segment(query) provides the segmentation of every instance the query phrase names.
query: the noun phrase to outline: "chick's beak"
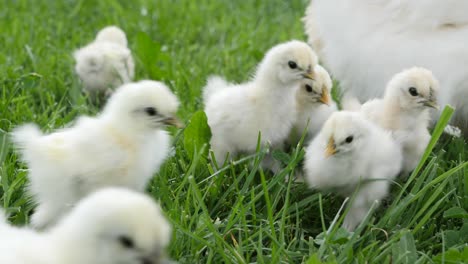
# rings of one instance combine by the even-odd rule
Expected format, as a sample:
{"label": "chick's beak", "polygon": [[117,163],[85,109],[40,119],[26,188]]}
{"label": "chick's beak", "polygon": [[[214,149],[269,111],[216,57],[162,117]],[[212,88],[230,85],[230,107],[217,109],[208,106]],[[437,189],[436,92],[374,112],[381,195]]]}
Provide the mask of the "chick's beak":
{"label": "chick's beak", "polygon": [[321,102],[329,106],[330,104],[330,98],[325,87],[324,89],[323,87],[321,97],[319,100]]}
{"label": "chick's beak", "polygon": [[325,152],[325,156],[328,157],[329,157],[337,153],[335,142],[333,138],[334,137],[330,137],[330,138],[326,147]]}
{"label": "chick's beak", "polygon": [[304,73],[303,76],[304,78],[308,79],[315,80],[314,77],[315,77],[314,75],[314,71],[308,71]]}
{"label": "chick's beak", "polygon": [[178,128],[182,128],[183,126],[182,122],[178,119],[175,117],[168,117],[162,120],[162,122],[166,125],[174,126]]}
{"label": "chick's beak", "polygon": [[439,107],[436,101],[434,100],[427,100],[423,102],[423,104],[424,106],[434,108],[438,110],[439,108]]}

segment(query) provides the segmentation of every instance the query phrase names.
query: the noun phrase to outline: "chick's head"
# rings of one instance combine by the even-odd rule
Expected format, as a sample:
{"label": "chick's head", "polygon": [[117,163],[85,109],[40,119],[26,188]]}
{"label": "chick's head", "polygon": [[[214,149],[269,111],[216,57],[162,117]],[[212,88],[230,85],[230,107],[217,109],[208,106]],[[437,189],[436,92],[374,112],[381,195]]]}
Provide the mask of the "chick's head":
{"label": "chick's head", "polygon": [[96,42],[103,42],[103,41],[115,43],[125,47],[127,47],[127,41],[126,34],[119,27],[115,26],[107,26],[99,31],[95,39]]}
{"label": "chick's head", "polygon": [[90,254],[80,256],[85,260],[93,259],[92,263],[107,264],[115,263],[124,264],[162,264],[166,259],[164,250],[170,241],[171,229],[170,225],[163,215],[159,206],[150,198],[142,194],[124,188],[106,188],[98,191],[83,199],[77,206],[52,232],[65,239],[64,245],[69,241],[79,242],[78,249],[82,246],[89,249],[83,250],[83,254]]}
{"label": "chick's head", "polygon": [[327,142],[324,151],[326,157],[336,156],[337,157],[349,155],[355,151],[359,151],[369,131],[368,124],[359,113],[351,112],[341,111],[333,113],[324,125],[321,132]]}
{"label": "chick's head", "polygon": [[150,130],[159,129],[165,126],[170,125],[179,126],[180,124],[175,115],[179,105],[179,100],[164,83],[156,81],[145,80],[137,82],[125,84],[118,88],[109,100],[103,112],[104,116],[111,121],[124,126],[129,129],[138,130]]}
{"label": "chick's head", "polygon": [[284,85],[299,81],[305,78],[310,79],[314,79],[314,68],[317,64],[318,60],[316,55],[309,45],[304,42],[295,40],[280,44],[270,49],[265,56],[265,58],[259,66],[256,77],[271,79],[277,79]]}
{"label": "chick's head", "polygon": [[105,59],[102,52],[99,50],[85,47],[79,50],[75,51],[73,55],[76,61],[75,69],[77,73],[84,76],[92,74],[97,74],[102,71],[105,63],[104,62]]}
{"label": "chick's head", "polygon": [[385,98],[397,98],[401,108],[407,110],[421,110],[429,108],[438,108],[437,99],[437,95],[439,88],[439,83],[430,70],[422,68],[414,67],[396,74],[390,81],[387,86]]}
{"label": "chick's head", "polygon": [[305,79],[301,81],[300,86],[296,94],[296,98],[298,103],[302,105],[306,105],[307,104],[311,105],[318,104],[325,104],[330,105],[330,91],[332,87],[332,81],[330,76],[326,70],[322,66],[318,65],[315,68],[315,79]]}

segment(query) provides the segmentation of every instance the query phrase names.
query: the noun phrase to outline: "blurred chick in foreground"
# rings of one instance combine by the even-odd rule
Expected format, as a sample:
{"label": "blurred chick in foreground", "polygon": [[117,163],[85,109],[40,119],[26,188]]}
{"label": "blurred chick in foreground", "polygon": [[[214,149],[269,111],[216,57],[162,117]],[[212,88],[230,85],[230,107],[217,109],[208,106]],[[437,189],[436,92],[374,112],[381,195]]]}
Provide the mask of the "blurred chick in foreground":
{"label": "blurred chick in foreground", "polygon": [[106,188],[92,194],[80,201],[75,208],[56,225],[48,231],[39,233],[28,228],[21,228],[9,225],[5,222],[0,222],[0,263],[9,264],[103,264],[161,264],[167,261],[164,250],[170,242],[171,228],[168,222],[162,214],[160,207],[149,197],[129,190],[117,188]]}
{"label": "blurred chick in foreground", "polygon": [[312,0],[303,20],[309,40],[327,68],[340,83],[347,95],[344,97],[357,97],[362,102],[383,95],[385,84],[397,71],[417,65],[431,70],[438,78],[442,88],[437,99],[441,105],[451,104],[457,109],[451,123],[461,128],[465,136],[468,136],[468,71],[466,66],[468,62],[468,17],[465,12],[468,8],[468,0],[414,0],[410,1],[392,0]]}
{"label": "blurred chick in foreground", "polygon": [[334,112],[323,126],[318,134],[307,147],[304,166],[306,182],[314,189],[334,191],[343,196],[352,196],[356,192],[355,198],[343,223],[344,227],[351,231],[362,221],[374,202],[383,199],[389,192],[390,181],[395,178],[401,169],[402,157],[400,147],[386,131],[367,120],[358,112],[342,112]]}
{"label": "blurred chick in foreground", "polygon": [[362,113],[370,120],[385,129],[391,131],[394,138],[402,145],[403,159],[402,175],[407,176],[418,164],[429,142],[431,136],[428,130],[430,122],[430,114],[429,110],[432,108],[438,108],[437,101],[437,97],[439,89],[439,83],[428,69],[418,68],[415,67],[396,74],[388,83],[383,99],[376,99],[366,102],[361,109]]}
{"label": "blurred chick in foreground", "polygon": [[293,144],[298,142],[305,131],[306,135],[304,142],[314,137],[320,130],[323,124],[333,112],[337,111],[337,105],[331,98],[332,81],[330,76],[326,70],[318,64],[315,68],[315,79],[313,80],[307,79],[302,81],[300,87],[296,93],[296,104],[297,118],[289,137]]}
{"label": "blurred chick in foreground", "polygon": [[104,92],[109,95],[116,88],[122,84],[127,83],[132,81],[134,77],[134,62],[130,51],[127,46],[127,41],[125,33],[119,28],[115,26],[109,26],[99,31],[94,41],[79,50],[75,51],[73,55],[76,61],[75,69],[83,84],[86,91],[93,95],[100,92]]}
{"label": "blurred chick in foreground", "polygon": [[[212,131],[211,146],[218,164],[223,165],[228,153],[233,157],[240,152],[255,153],[259,132],[261,132],[261,141],[262,147],[269,144],[275,147],[284,143],[296,118],[294,96],[301,80],[314,78],[314,69],[317,64],[317,57],[311,48],[304,42],[294,40],[275,46],[269,50],[260,64],[252,80],[242,84],[232,84],[219,77],[210,77],[203,90],[205,109],[208,119],[208,123]],[[279,169],[278,164],[271,160],[265,160],[264,166],[274,171]]]}
{"label": "blurred chick in foreground", "polygon": [[143,192],[148,181],[158,169],[168,154],[170,146],[170,136],[163,130],[165,126],[178,124],[174,116],[180,102],[164,83],[153,81],[141,81],[139,82],[126,84],[118,88],[109,100],[102,113],[95,117],[80,117],[73,126],[45,135],[33,124],[22,125],[13,131],[13,139],[29,169],[30,190],[39,204],[31,219],[34,227],[43,228],[53,223],[80,199],[92,191],[107,186],[122,186]]}

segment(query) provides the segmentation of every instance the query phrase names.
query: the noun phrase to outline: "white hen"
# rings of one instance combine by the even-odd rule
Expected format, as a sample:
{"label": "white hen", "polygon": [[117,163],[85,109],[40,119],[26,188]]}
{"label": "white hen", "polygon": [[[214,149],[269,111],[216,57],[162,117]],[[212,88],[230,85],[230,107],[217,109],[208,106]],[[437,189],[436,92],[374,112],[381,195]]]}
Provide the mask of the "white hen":
{"label": "white hen", "polygon": [[321,130],[306,149],[305,166],[305,179],[311,187],[320,190],[335,190],[339,195],[350,196],[358,188],[356,196],[344,221],[344,226],[349,230],[353,230],[363,219],[374,201],[380,201],[388,194],[390,181],[396,177],[401,168],[402,157],[400,147],[386,131],[367,120],[358,112],[334,112],[323,126]]}
{"label": "white hen", "polygon": [[4,223],[0,223],[0,263],[5,264],[106,264],[160,264],[167,261],[164,250],[169,242],[171,234],[171,228],[168,222],[162,214],[160,207],[149,197],[129,190],[116,188],[107,188],[99,191],[80,201],[74,210],[49,231],[41,233],[25,228],[14,227]]}
{"label": "white hen", "polygon": [[305,142],[307,142],[307,138],[313,138],[321,128],[323,124],[333,112],[337,111],[337,105],[331,98],[330,92],[332,88],[332,81],[330,76],[326,70],[318,64],[315,68],[315,80],[306,79],[302,81],[300,86],[296,94],[296,104],[297,118],[289,138],[296,142],[298,140],[307,127],[307,136]]}
{"label": "white hen", "polygon": [[[301,80],[314,78],[314,68],[317,64],[317,58],[314,52],[306,43],[295,40],[277,45],[269,50],[258,67],[253,80],[246,83],[236,85],[228,83],[219,77],[211,77],[204,89],[204,96],[205,110],[212,133],[211,146],[218,164],[222,165],[228,152],[232,156],[240,152],[255,152],[259,133],[261,131],[261,141],[262,145],[270,144],[274,146],[281,145],[286,139],[295,120],[295,93]],[[272,168],[273,172],[278,168]]]}
{"label": "white hen", "polygon": [[84,89],[92,94],[99,92],[106,92],[108,93],[124,83],[132,82],[134,75],[134,62],[130,51],[127,46],[127,41],[125,33],[119,28],[115,26],[110,26],[101,30],[97,35],[95,40],[86,46],[74,52],[73,55],[76,61],[75,70],[82,81],[84,85]]}
{"label": "white hen", "polygon": [[142,81],[124,85],[117,89],[100,115],[96,117],[81,117],[72,127],[63,129],[51,134],[43,135],[36,125],[30,124],[16,128],[13,132],[13,139],[21,152],[23,159],[29,168],[30,191],[36,197],[39,204],[32,218],[32,222],[35,227],[42,228],[52,223],[72,206],[81,198],[94,190],[107,186],[122,186],[142,191],[148,181],[158,169],[168,154],[170,143],[170,136],[163,129],[165,125],[176,124],[174,116],[179,104],[178,100],[168,87],[162,83],[154,81]]}
{"label": "white hen", "polygon": [[383,128],[392,132],[393,137],[401,144],[403,153],[403,160],[402,175],[407,176],[418,164],[426,148],[431,136],[428,130],[430,115],[429,108],[438,108],[436,99],[439,89],[439,83],[428,69],[415,67],[401,72],[395,75],[389,82],[383,99],[375,99],[367,102],[363,105],[361,110],[366,117]]}
{"label": "white hen", "polygon": [[468,17],[465,12],[468,8],[468,0],[414,0],[410,1],[392,0],[312,0],[304,19],[307,36],[327,67],[350,96],[356,96],[362,101],[381,96],[383,94],[386,81],[391,78],[394,73],[416,65],[430,69],[438,78],[443,89],[440,93],[438,100],[441,105],[451,104],[457,108],[452,122],[461,128],[468,137],[468,71],[465,67],[468,63]]}

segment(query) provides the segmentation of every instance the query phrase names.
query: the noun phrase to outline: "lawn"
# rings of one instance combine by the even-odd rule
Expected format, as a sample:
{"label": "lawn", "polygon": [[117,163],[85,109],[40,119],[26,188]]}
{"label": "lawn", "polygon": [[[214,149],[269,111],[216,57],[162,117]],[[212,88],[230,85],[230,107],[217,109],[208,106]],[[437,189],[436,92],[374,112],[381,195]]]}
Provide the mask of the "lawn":
{"label": "lawn", "polygon": [[265,51],[275,44],[292,39],[305,40],[301,20],[308,0],[271,0],[255,1],[203,0],[117,1],[111,0],[89,1],[2,0],[0,11],[0,201],[11,215],[9,220],[16,225],[26,225],[35,204],[25,191],[28,173],[8,142],[8,132],[20,123],[35,122],[47,131],[62,127],[82,114],[93,115],[99,111],[81,92],[80,81],[74,73],[72,51],[91,41],[99,29],[107,25],[116,24],[126,31],[136,62],[136,79],[153,79],[165,81],[181,99],[179,117],[187,123],[186,129],[173,130],[175,148],[173,154],[148,186],[148,192],[160,202],[174,228],[173,239],[168,251],[171,257],[181,263],[356,263],[460,263],[468,258],[468,190],[467,145],[463,139],[454,139],[443,134],[419,168],[408,180],[397,180],[393,185],[391,194],[381,207],[369,214],[364,223],[353,234],[339,228],[342,217],[336,217],[344,199],[334,195],[309,190],[305,184],[292,182],[288,176],[301,162],[303,151],[299,146],[288,153],[274,153],[284,164],[284,170],[275,175],[262,171],[259,166],[264,150],[223,168],[213,168],[207,158],[207,133],[203,115],[200,91],[210,73],[224,75],[230,80],[239,82],[249,78]]}

